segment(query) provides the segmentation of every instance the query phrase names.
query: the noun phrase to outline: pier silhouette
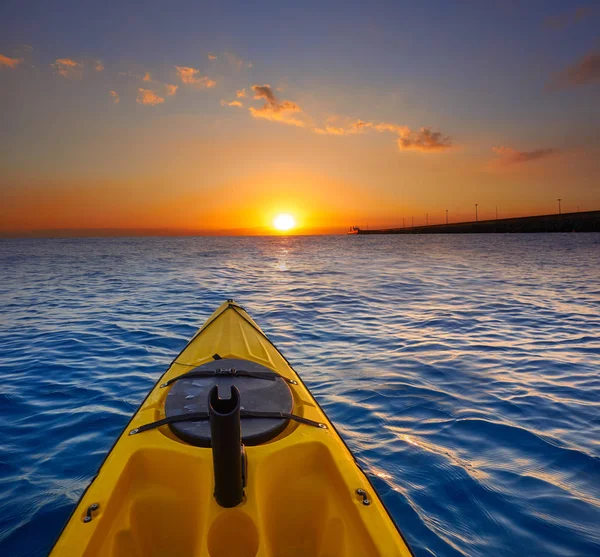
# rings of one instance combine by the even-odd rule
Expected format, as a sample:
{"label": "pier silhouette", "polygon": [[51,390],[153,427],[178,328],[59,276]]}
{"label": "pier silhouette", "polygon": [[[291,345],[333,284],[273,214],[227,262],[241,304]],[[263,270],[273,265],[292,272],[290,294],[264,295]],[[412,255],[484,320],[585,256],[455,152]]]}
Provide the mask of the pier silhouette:
{"label": "pier silhouette", "polygon": [[600,210],[590,211],[498,219],[484,220],[478,220],[467,222],[450,223],[415,226],[408,227],[381,229],[362,229],[356,226],[352,227],[348,234],[441,234],[486,233],[543,233],[588,232],[600,232]]}

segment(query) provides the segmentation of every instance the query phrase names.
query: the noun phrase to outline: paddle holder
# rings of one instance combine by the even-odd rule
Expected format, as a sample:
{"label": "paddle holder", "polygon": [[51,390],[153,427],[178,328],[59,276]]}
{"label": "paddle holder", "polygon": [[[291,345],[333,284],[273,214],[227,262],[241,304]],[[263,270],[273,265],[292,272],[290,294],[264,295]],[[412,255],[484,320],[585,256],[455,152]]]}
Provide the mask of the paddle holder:
{"label": "paddle holder", "polygon": [[219,389],[216,385],[209,391],[208,402],[215,484],[214,497],[220,506],[228,508],[237,506],[243,500],[246,472],[246,463],[244,449],[241,438],[240,407],[240,394],[238,388],[232,385],[230,389],[231,398],[225,399],[219,398]]}

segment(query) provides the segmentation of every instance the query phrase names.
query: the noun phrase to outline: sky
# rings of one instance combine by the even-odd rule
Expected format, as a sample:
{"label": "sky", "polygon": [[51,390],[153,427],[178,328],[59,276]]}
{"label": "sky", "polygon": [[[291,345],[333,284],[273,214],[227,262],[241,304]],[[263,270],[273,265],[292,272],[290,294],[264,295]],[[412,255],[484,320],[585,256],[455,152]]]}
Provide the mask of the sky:
{"label": "sky", "polygon": [[113,2],[49,0],[3,0],[0,4],[0,233],[110,229],[153,233],[268,234],[278,213],[294,215],[297,233],[340,233],[353,225],[373,227],[444,222],[447,209],[450,221],[473,220],[476,202],[480,218],[506,217],[557,212],[557,198],[562,198],[562,212],[600,209],[600,3],[549,0],[342,2]]}

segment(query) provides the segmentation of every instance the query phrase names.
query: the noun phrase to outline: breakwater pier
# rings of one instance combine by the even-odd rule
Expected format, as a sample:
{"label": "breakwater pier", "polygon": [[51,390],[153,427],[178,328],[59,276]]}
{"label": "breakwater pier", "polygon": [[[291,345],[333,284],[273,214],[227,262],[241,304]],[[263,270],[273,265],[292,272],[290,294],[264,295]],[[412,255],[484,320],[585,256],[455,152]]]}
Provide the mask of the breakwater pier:
{"label": "breakwater pier", "polygon": [[419,226],[382,229],[362,229],[358,227],[353,227],[348,234],[436,234],[491,233],[531,233],[600,232],[600,210],[591,211],[500,219]]}

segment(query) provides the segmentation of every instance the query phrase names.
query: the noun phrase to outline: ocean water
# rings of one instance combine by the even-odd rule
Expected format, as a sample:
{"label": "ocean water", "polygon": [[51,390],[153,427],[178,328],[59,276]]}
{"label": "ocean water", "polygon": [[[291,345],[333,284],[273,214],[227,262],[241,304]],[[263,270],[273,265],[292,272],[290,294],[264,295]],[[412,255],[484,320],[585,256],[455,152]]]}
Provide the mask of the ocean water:
{"label": "ocean water", "polygon": [[44,556],[113,442],[152,385],[211,312],[228,297],[241,303],[294,365],[358,458],[417,556],[600,556],[600,234],[391,236],[230,238],[32,239],[0,240],[0,556]]}

